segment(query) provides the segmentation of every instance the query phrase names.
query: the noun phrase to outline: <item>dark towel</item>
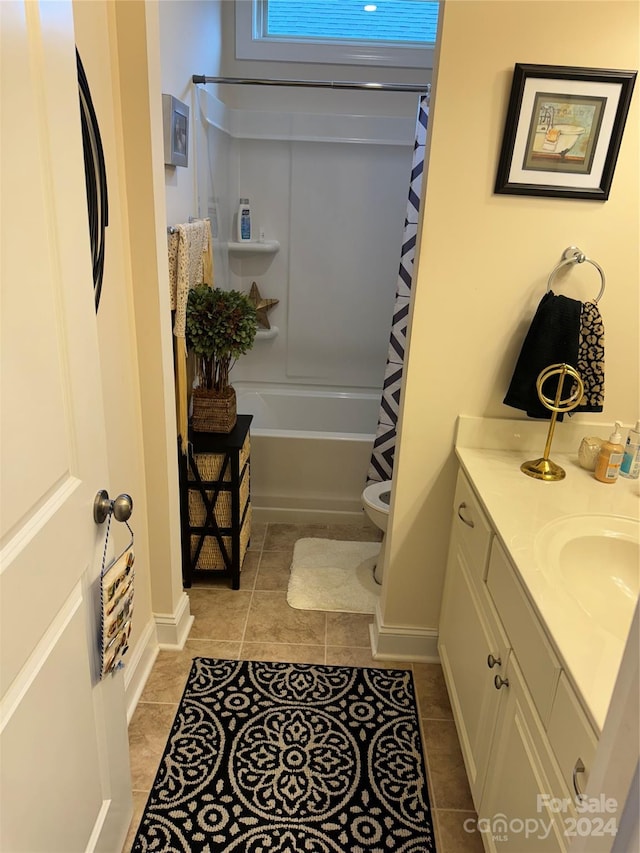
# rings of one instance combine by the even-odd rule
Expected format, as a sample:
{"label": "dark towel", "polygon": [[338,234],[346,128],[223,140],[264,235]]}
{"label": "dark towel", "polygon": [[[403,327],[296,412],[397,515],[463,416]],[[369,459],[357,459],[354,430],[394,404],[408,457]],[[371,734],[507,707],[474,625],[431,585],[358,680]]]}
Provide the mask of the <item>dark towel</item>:
{"label": "dark towel", "polygon": [[[541,371],[552,364],[566,363],[577,369],[582,304],[578,301],[549,292],[542,297],[523,343],[509,388],[503,402],[507,405],[526,411],[528,417],[550,419],[552,413],[541,403],[536,390],[536,381]],[[559,376],[552,376],[544,385],[544,395],[551,399],[555,398]],[[564,400],[569,396],[571,388],[570,382],[564,382],[562,396]],[[562,421],[562,412],[557,418]]]}
{"label": "dark towel", "polygon": [[604,400],[604,327],[600,311],[595,303],[583,303],[581,314],[577,368],[584,384],[584,394],[580,403],[570,414],[577,412],[602,412]]}

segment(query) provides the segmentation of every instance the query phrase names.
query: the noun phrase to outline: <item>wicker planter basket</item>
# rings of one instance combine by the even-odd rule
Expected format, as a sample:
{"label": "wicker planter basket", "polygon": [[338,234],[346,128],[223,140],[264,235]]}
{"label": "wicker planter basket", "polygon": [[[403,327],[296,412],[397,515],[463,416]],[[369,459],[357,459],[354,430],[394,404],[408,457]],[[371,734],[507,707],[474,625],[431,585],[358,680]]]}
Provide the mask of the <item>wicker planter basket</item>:
{"label": "wicker planter basket", "polygon": [[234,389],[230,386],[224,394],[220,394],[200,388],[194,390],[192,396],[193,407],[192,414],[192,425],[194,430],[198,432],[207,432],[227,434],[233,430],[237,420],[236,394]]}

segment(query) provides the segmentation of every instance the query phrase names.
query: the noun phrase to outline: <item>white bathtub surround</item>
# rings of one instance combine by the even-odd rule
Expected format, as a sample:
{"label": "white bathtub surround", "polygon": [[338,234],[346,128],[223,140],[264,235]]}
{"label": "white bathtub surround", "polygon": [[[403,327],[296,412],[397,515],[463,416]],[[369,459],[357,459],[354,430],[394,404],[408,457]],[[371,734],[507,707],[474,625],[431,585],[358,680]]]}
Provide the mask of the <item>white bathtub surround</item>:
{"label": "white bathtub surround", "polygon": [[[269,320],[280,330],[273,339],[258,338],[255,348],[237,365],[234,380],[369,388],[382,387],[401,245],[415,125],[415,98],[411,118],[398,115],[359,115],[340,113],[297,113],[273,109],[272,92],[266,93],[270,110],[231,110],[198,86],[196,111],[207,132],[208,150],[202,150],[198,170],[199,211],[212,214],[219,223],[215,271],[228,286],[246,292],[257,279],[261,292],[279,301]],[[239,252],[228,247],[240,184],[250,196],[256,229],[281,245],[279,253]]]}
{"label": "white bathtub surround", "polygon": [[379,394],[335,389],[321,391],[303,387],[234,382],[239,413],[253,415],[251,430],[252,457],[251,494],[254,520],[276,522],[363,523],[361,496],[371,453],[379,399]]}
{"label": "white bathtub surround", "polygon": [[297,541],[294,550],[287,599],[290,606],[297,609],[355,613],[374,613],[379,597],[379,588],[373,579],[373,567],[380,549],[380,543],[363,541],[342,541],[323,539],[305,538]]}

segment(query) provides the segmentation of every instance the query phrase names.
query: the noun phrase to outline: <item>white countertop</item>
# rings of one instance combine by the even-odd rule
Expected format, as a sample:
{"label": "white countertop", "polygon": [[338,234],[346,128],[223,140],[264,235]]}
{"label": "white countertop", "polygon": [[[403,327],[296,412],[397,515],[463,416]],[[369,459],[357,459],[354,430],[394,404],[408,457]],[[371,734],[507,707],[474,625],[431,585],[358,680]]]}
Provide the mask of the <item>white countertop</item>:
{"label": "white countertop", "polygon": [[[602,730],[624,648],[624,641],[596,625],[561,585],[551,583],[542,571],[534,542],[538,533],[546,524],[569,516],[602,515],[640,519],[640,498],[639,481],[620,478],[614,484],[602,484],[578,464],[577,450],[582,436],[608,437],[609,425],[601,423],[558,423],[549,457],[566,470],[566,479],[556,482],[546,482],[529,477],[520,471],[521,462],[542,456],[549,422],[512,421],[460,417],[458,422],[456,453],[477,494],[498,536],[515,565],[532,603],[542,621],[568,675],[580,693],[598,731]],[[553,451],[557,441],[559,452]]]}

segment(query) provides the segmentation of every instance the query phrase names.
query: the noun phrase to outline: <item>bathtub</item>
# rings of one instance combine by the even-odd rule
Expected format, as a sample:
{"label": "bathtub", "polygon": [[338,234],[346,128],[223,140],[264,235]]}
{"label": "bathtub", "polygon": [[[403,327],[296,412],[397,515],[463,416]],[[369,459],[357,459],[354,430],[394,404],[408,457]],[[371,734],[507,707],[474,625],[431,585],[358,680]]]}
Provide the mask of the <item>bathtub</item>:
{"label": "bathtub", "polygon": [[255,383],[234,382],[238,413],[254,415],[251,425],[251,498],[254,521],[352,522],[364,519],[361,496],[366,480],[377,423],[380,393],[372,393],[318,390],[285,386],[265,386]]}

